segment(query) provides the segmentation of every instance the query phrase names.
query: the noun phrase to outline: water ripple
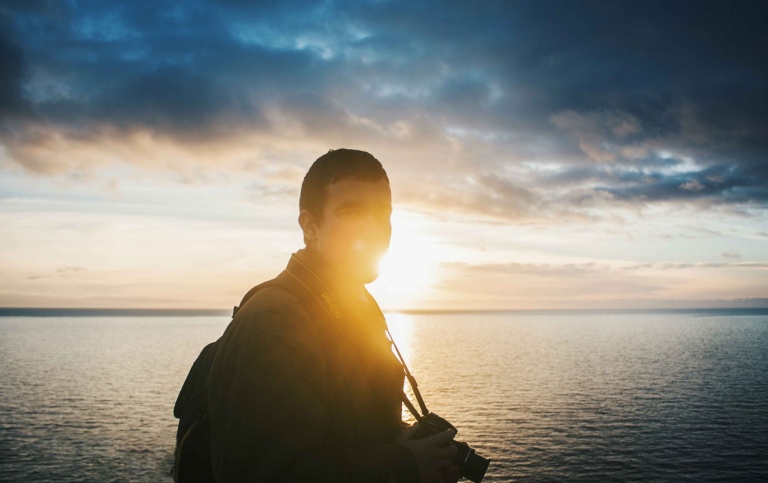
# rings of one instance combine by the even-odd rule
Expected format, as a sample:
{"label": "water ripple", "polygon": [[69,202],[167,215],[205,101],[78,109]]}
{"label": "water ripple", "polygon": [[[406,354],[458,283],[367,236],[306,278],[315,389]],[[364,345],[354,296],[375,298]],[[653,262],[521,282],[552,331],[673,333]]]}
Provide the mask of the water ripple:
{"label": "water ripple", "polygon": [[[679,314],[511,315],[398,315],[394,332],[430,408],[459,427],[458,439],[469,442],[480,454],[493,459],[486,481],[673,482],[768,481],[768,317],[756,315],[701,317]],[[204,344],[217,338],[228,321],[220,317],[0,318],[0,481],[167,481],[172,458],[176,420],[172,417],[172,404],[190,365]]]}

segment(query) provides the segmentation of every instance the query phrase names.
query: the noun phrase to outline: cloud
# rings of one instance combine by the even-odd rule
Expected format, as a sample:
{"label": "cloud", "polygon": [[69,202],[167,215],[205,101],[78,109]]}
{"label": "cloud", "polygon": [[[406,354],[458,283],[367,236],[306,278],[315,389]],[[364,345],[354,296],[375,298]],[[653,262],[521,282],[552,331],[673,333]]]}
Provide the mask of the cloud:
{"label": "cloud", "polygon": [[[578,142],[578,146],[591,160],[599,162],[612,162],[617,160],[617,154],[611,151],[616,150],[608,144],[612,140],[625,140],[628,136],[642,132],[642,128],[638,119],[628,112],[594,112],[581,114],[570,110],[551,115],[550,122],[558,128],[570,133]],[[622,153],[636,154],[631,145],[623,148]]]}
{"label": "cloud", "polygon": [[541,301],[567,299],[588,299],[592,297],[609,298],[631,294],[640,298],[663,294],[663,288],[653,279],[644,275],[630,276],[619,270],[612,270],[608,265],[591,263],[573,264],[545,264],[511,263],[473,265],[462,263],[443,264],[443,269],[451,275],[450,280],[444,281],[441,287],[446,291],[467,294],[483,294],[489,296],[501,297],[513,306],[520,301],[541,303]]}
{"label": "cloud", "polygon": [[[628,263],[617,265],[609,265],[605,263],[586,262],[582,263],[552,264],[548,263],[535,264],[529,263],[468,264],[464,263],[457,263],[445,264],[449,268],[456,268],[473,273],[480,273],[521,274],[548,277],[578,276],[611,272],[628,272],[646,269],[661,270],[672,270],[706,268],[756,268],[761,269],[768,268],[768,262],[704,262],[690,263],[668,262],[644,263]],[[728,253],[723,253],[723,258],[740,258],[740,254]]]}
{"label": "cloud", "polygon": [[[764,269],[768,268],[768,262],[763,262],[756,261],[752,262],[703,262],[691,263],[669,262],[663,262],[639,264],[631,264],[622,266],[620,270],[629,271],[634,271],[647,269],[656,270],[678,270],[701,269],[709,269],[713,268],[722,269]],[[723,258],[740,258],[739,254],[729,254],[723,253]]]}
{"label": "cloud", "polygon": [[551,277],[576,276],[600,272],[602,273],[608,271],[608,267],[589,262],[590,263],[556,265],[547,263],[536,264],[528,263],[510,263],[488,264],[472,265],[464,263],[457,263],[447,264],[447,268],[459,268],[468,272],[481,273],[521,274]]}
{"label": "cloud", "polygon": [[87,271],[87,268],[80,266],[63,266],[56,269],[54,272],[50,273],[31,275],[26,278],[29,280],[35,280],[56,277],[60,277],[67,278],[70,274]]}
{"label": "cloud", "polygon": [[59,273],[80,272],[88,270],[84,267],[80,266],[65,266],[57,269],[56,272]]}
{"label": "cloud", "polygon": [[706,187],[697,180],[692,180],[684,183],[679,186],[679,188],[684,190],[691,191],[697,191],[701,190],[705,188]]}
{"label": "cloud", "polygon": [[[567,263],[491,263],[485,264],[445,263],[440,267],[445,276],[437,288],[445,293],[446,301],[453,297],[476,301],[486,307],[507,308],[523,308],[641,306],[675,306],[674,299],[691,298],[691,293],[702,299],[733,298],[734,292],[724,288],[723,280],[735,271],[752,271],[751,277],[743,277],[738,294],[759,297],[765,294],[763,271],[768,269],[767,262],[635,263],[601,262]],[[724,271],[723,275],[707,273],[712,270]]]}
{"label": "cloud", "polygon": [[[371,150],[394,173],[412,205],[433,211],[450,210],[509,220],[594,219],[614,211],[656,203],[745,205],[765,209],[768,202],[768,102],[764,3],[707,2],[659,4],[580,2],[578,7],[567,2],[499,3],[480,9],[470,5],[427,2],[202,2],[190,5],[162,2],[82,3],[11,2],[0,9],[0,60],[0,168],[51,177],[77,175],[86,179],[109,166],[126,165],[149,171],[254,172],[266,167],[302,168],[330,147],[347,146]],[[255,190],[283,190],[281,183],[257,181]]]}
{"label": "cloud", "polygon": [[0,121],[9,118],[19,117],[25,115],[26,104],[22,97],[22,85],[25,69],[23,54],[19,46],[13,42],[4,35],[0,35],[0,62],[3,66],[2,72],[0,72]]}

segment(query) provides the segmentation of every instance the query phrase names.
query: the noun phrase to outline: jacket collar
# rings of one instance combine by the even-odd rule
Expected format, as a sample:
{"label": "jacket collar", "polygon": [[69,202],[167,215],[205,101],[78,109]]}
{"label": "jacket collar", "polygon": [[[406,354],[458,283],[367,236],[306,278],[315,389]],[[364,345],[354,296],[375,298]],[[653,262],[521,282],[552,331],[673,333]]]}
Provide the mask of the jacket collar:
{"label": "jacket collar", "polygon": [[385,319],[377,303],[364,286],[360,287],[361,293],[364,299],[346,293],[339,288],[339,284],[334,281],[333,269],[313,255],[306,249],[301,249],[291,255],[285,271],[305,286],[325,308],[333,319],[340,325],[346,319],[370,321],[375,328],[386,329]]}

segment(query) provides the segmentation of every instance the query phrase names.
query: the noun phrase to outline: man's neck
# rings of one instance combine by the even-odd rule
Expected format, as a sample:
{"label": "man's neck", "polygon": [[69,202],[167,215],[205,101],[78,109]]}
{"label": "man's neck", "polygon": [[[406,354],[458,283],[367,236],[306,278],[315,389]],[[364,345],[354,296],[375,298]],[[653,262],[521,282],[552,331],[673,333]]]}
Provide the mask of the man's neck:
{"label": "man's neck", "polygon": [[367,293],[363,284],[351,281],[349,276],[341,272],[335,267],[323,260],[322,257],[311,248],[307,247],[297,252],[297,256],[311,267],[323,281],[327,282],[335,294],[340,297],[358,302],[367,302]]}

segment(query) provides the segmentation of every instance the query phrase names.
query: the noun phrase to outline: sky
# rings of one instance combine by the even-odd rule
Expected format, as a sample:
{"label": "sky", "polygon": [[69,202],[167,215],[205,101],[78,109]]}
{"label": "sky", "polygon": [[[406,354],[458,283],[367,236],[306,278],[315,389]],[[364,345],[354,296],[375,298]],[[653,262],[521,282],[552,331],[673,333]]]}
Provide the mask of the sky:
{"label": "sky", "polygon": [[235,305],[249,288],[278,274],[303,242],[297,221],[299,187],[309,165],[328,150],[342,147],[366,150],[383,162],[393,191],[393,239],[379,279],[368,287],[384,308],[459,310],[707,307],[768,305],[768,3],[764,1],[349,1],[0,1],[0,307],[225,308]]}

